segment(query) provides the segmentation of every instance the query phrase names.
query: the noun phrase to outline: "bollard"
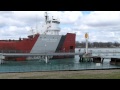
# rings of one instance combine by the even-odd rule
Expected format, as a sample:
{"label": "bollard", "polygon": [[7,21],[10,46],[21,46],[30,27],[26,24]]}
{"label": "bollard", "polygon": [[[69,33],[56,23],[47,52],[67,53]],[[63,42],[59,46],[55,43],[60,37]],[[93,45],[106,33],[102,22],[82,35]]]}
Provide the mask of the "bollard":
{"label": "bollard", "polygon": [[45,62],[48,63],[48,58],[49,57],[45,56]]}

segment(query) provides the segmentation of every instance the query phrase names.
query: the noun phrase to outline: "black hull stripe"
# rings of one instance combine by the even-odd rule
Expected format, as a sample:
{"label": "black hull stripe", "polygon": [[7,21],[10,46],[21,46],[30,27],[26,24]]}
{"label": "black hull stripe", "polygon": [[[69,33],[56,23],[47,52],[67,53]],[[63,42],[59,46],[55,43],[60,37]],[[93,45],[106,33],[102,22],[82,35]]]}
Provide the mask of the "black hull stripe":
{"label": "black hull stripe", "polygon": [[61,49],[65,41],[66,35],[64,36],[62,36],[60,41],[57,47],[56,52],[59,52]]}

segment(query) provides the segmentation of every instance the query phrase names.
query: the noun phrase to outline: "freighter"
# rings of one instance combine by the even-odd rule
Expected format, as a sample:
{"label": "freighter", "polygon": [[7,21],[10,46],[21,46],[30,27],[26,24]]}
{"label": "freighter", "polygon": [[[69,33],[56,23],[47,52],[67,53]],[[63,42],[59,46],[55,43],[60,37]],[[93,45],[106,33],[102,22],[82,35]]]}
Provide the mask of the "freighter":
{"label": "freighter", "polygon": [[[75,42],[76,34],[74,33],[68,33],[65,35],[59,35],[60,30],[59,23],[60,25],[60,21],[58,19],[54,19],[54,18],[49,19],[49,17],[46,11],[45,14],[45,23],[43,27],[43,33],[37,33],[30,35],[26,38],[20,38],[17,40],[0,40],[0,53],[43,53],[48,52],[46,53],[55,52],[75,52]],[[13,60],[22,61],[27,59],[29,57],[6,57],[5,60]],[[52,59],[74,58],[74,56],[53,56]]]}

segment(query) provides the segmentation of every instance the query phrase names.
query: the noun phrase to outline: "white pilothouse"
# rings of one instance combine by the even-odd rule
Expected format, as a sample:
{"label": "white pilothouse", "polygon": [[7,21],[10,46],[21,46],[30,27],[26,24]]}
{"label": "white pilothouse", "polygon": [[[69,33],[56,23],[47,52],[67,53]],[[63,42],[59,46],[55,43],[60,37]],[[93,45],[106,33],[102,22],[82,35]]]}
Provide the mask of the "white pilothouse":
{"label": "white pilothouse", "polygon": [[53,15],[52,18],[53,19],[49,20],[49,17],[46,11],[45,13],[45,23],[46,21],[45,28],[46,29],[44,33],[44,34],[49,35],[59,35],[60,30],[59,26],[60,22],[59,20],[53,18]]}

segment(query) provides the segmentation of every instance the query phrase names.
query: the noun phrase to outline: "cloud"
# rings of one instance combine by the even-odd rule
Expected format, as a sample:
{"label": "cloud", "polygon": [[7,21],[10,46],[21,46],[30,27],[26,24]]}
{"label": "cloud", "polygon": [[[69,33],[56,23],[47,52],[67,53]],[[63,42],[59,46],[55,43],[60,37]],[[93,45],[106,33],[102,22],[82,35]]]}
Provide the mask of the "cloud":
{"label": "cloud", "polygon": [[[74,33],[76,33],[77,37],[76,38],[77,41],[85,41],[84,35],[87,31],[89,34],[89,41],[93,42],[96,41],[106,42],[110,41],[112,42],[116,41],[120,42],[120,37],[119,39],[120,31],[120,11],[94,11],[87,13],[79,11],[48,11],[48,14],[51,16],[49,17],[50,19],[53,15],[55,19],[56,18],[59,18],[61,23],[61,30],[60,34],[64,34],[64,35],[69,32]],[[41,31],[41,26],[44,22],[45,21],[44,12],[46,11],[0,11],[0,32],[1,34],[0,39],[13,38],[19,38],[20,36],[23,37],[27,37],[27,35],[31,33],[30,32],[31,27],[34,28],[35,28],[37,23],[39,31]]]}
{"label": "cloud", "polygon": [[118,25],[116,24],[120,23],[120,12],[116,11],[95,11],[93,12],[92,12],[88,15],[85,17],[84,16],[84,20],[83,23],[91,26],[103,26],[114,25]]}
{"label": "cloud", "polygon": [[21,37],[27,37],[27,33],[28,35],[30,33],[28,29],[31,29],[28,27],[23,27],[25,28],[21,27],[14,26],[10,26],[8,27],[2,28],[0,31],[1,34],[0,39],[5,39],[3,40],[8,39],[13,39],[18,40],[20,36]]}
{"label": "cloud", "polygon": [[13,12],[11,11],[0,11],[0,16],[7,17],[11,17],[13,14]]}
{"label": "cloud", "polygon": [[120,42],[119,38],[118,40],[119,36],[118,34],[114,34],[116,33],[120,33],[120,12],[118,11],[93,11],[86,15],[82,15],[84,16],[77,22],[76,26],[74,26],[74,29],[81,32],[89,32],[89,33],[91,37],[90,36],[90,41],[99,41],[108,42],[108,41],[112,42],[116,41]]}

